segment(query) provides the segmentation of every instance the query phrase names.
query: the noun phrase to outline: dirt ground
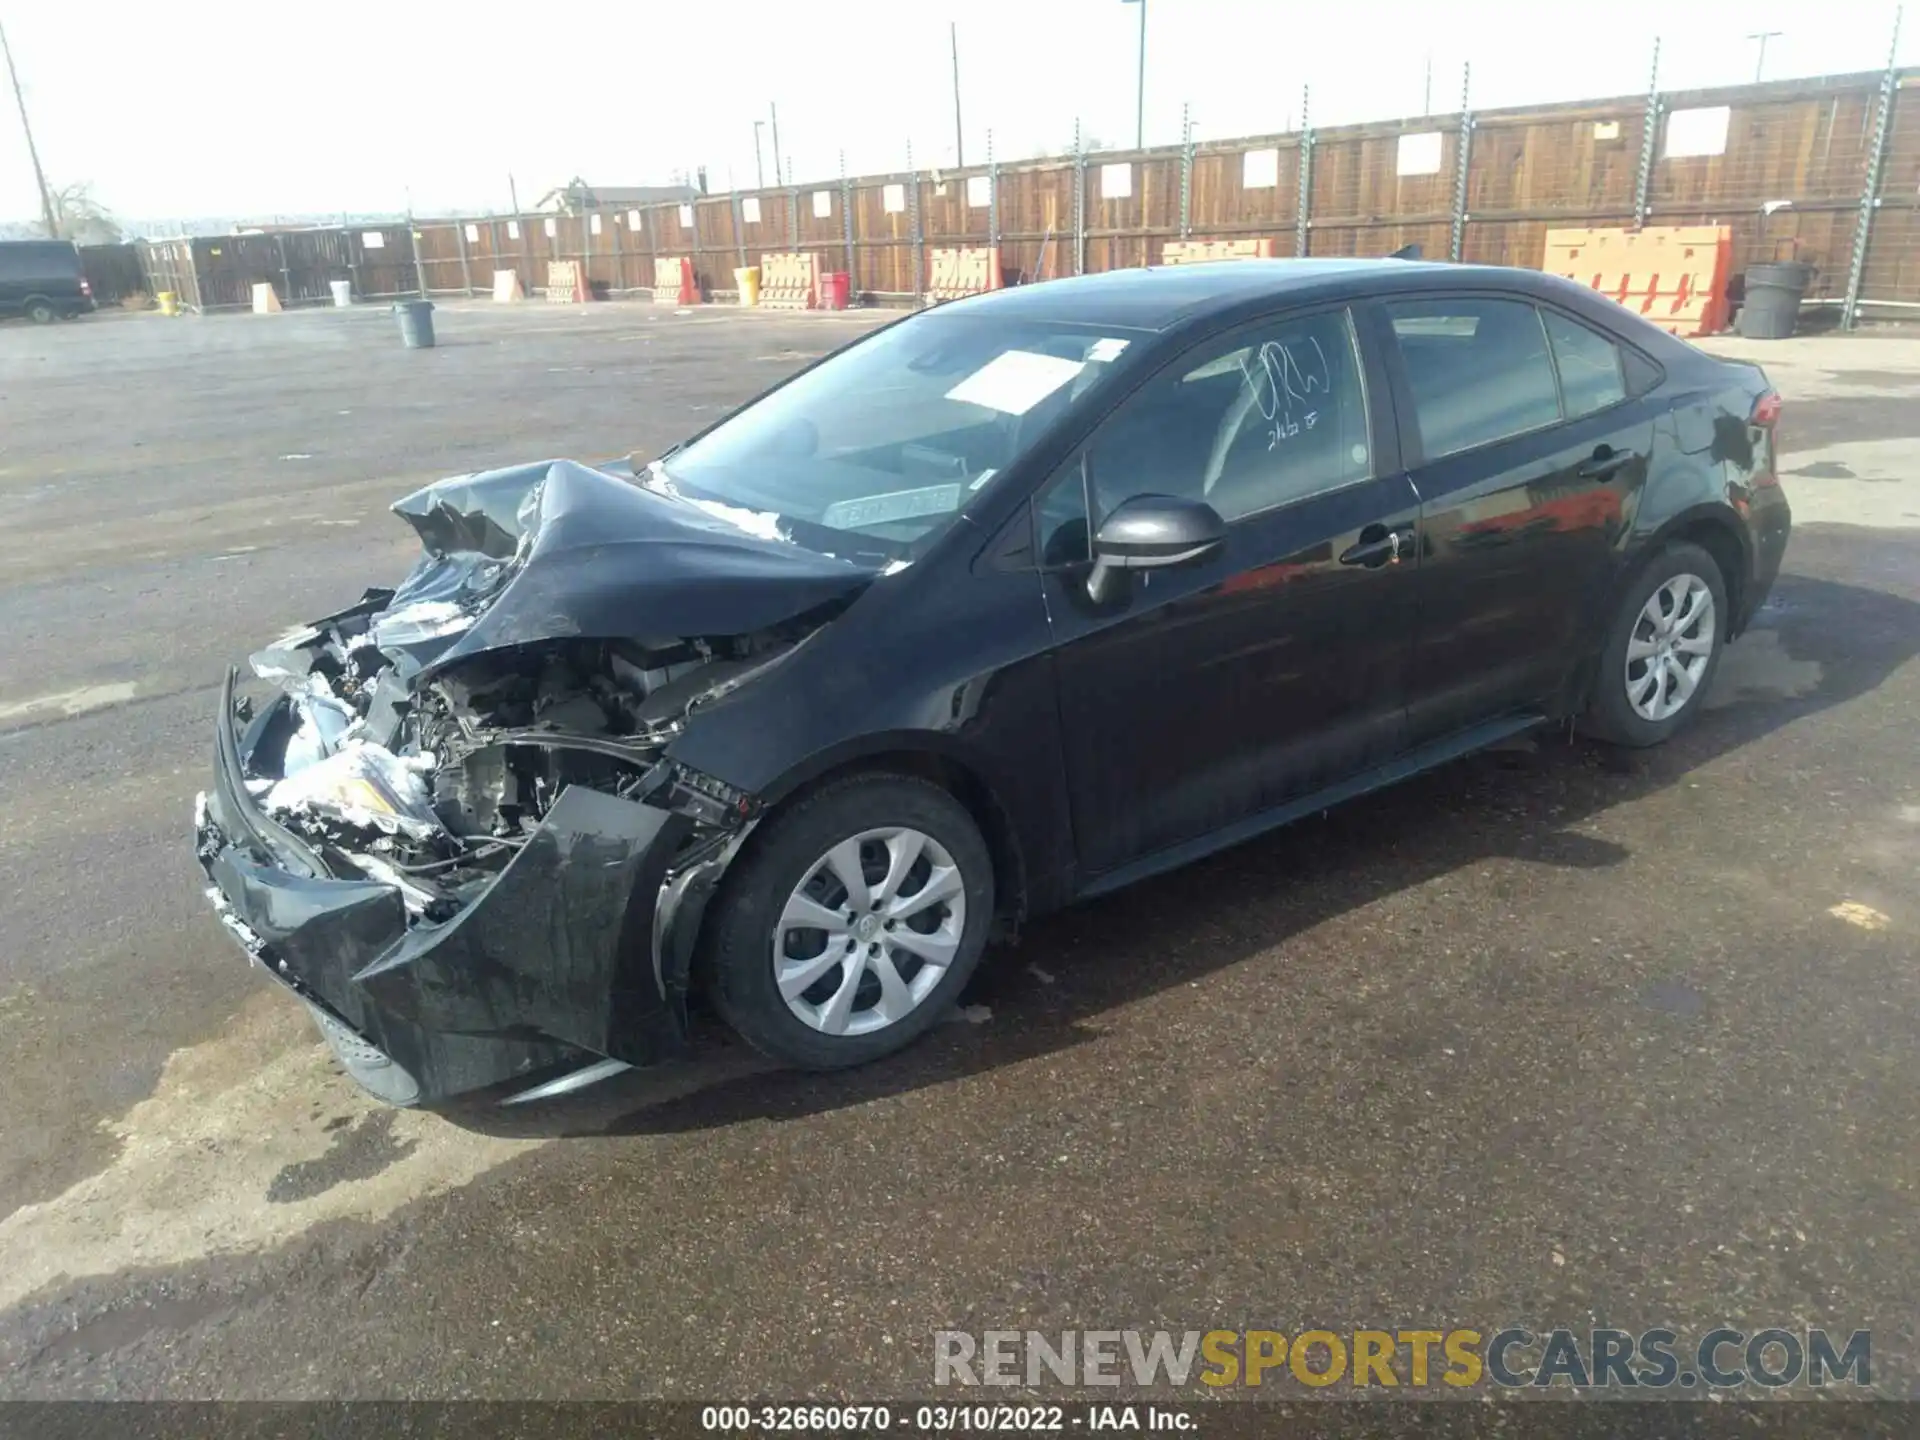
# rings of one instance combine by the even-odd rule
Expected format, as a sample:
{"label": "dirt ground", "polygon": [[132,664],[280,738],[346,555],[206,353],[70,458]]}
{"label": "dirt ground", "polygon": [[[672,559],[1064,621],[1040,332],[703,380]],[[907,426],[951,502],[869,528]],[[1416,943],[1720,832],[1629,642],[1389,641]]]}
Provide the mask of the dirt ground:
{"label": "dirt ground", "polygon": [[476,1128],[375,1106],[340,1076],[299,1010],[249,971],[203,901],[187,835],[221,669],[272,633],[400,574],[414,547],[384,504],[425,479],[509,460],[654,451],[883,317],[455,304],[439,309],[440,347],[411,353],[379,310],[0,328],[0,1054],[0,1396],[549,1396],[924,1395],[935,1329],[1502,1326],[1872,1329],[1876,1386],[1915,1394],[1920,1102],[1920,748],[1920,340],[1874,335],[1715,345],[1762,360],[1785,397],[1785,480],[1799,523],[1774,600],[1723,665],[1709,715],[1670,748],[1627,758],[1558,736],[1470,760],[1041,925],[991,956],[966,1010],[905,1056],[843,1076],[772,1074],[723,1043],[672,1073],[637,1075],[521,1122]]}

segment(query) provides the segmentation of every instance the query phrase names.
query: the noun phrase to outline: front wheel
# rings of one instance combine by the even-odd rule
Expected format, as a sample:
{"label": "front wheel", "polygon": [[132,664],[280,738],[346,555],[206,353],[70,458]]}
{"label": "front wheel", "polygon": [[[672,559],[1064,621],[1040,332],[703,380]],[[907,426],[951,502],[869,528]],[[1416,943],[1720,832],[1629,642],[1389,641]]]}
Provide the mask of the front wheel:
{"label": "front wheel", "polygon": [[757,1050],[797,1068],[824,1070],[860,1064],[900,1049],[931,1027],[965,984],[979,960],[993,911],[994,883],[989,849],[967,810],[942,788],[922,779],[890,774],[865,774],[834,781],[778,812],[763,826],[711,909],[705,947],[711,993],[722,1016]]}
{"label": "front wheel", "polygon": [[57,317],[56,307],[50,302],[45,300],[32,300],[25,306],[25,316],[35,324],[47,324],[53,322]]}
{"label": "front wheel", "polygon": [[1677,543],[1658,554],[1636,578],[1621,599],[1602,652],[1584,727],[1600,738],[1631,747],[1647,747],[1664,742],[1697,714],[1720,660],[1728,613],[1725,585],[1718,564],[1707,551],[1690,543]]}

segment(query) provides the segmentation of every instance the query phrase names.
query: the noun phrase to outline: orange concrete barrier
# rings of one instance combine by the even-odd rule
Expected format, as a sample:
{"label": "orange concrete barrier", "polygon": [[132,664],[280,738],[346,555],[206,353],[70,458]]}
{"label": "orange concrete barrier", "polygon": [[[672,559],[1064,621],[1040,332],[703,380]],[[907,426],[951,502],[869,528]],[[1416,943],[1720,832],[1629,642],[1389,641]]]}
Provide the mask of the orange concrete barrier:
{"label": "orange concrete barrier", "polygon": [[820,285],[819,256],[811,252],[762,254],[758,306],[765,308],[809,310],[819,307]]}
{"label": "orange concrete barrier", "polygon": [[1726,328],[1728,307],[1726,296],[1732,261],[1732,231],[1727,226],[1666,226],[1640,229],[1575,229],[1547,231],[1541,269],[1601,292],[1676,336],[1689,337],[1715,333]]}
{"label": "orange concrete barrier", "polygon": [[700,303],[701,299],[696,280],[692,260],[688,257],[660,257],[655,260],[654,301],[690,305]]}
{"label": "orange concrete barrier", "polygon": [[549,261],[548,278],[545,297],[549,303],[585,303],[593,300],[592,292],[584,264],[576,261]]}
{"label": "orange concrete barrier", "polygon": [[1163,246],[1161,264],[1172,265],[1218,261],[1275,258],[1275,241],[1270,237],[1247,237],[1242,239],[1170,241]]}
{"label": "orange concrete barrier", "polygon": [[1003,280],[1000,256],[996,247],[932,249],[929,259],[930,269],[929,298],[936,303],[1003,288]]}

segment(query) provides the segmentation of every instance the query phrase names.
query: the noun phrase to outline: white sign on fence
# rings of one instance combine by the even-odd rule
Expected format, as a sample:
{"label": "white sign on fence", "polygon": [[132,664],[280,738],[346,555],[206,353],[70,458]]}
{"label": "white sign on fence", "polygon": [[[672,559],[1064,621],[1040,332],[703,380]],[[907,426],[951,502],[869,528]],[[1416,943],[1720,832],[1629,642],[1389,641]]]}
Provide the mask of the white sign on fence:
{"label": "white sign on fence", "polygon": [[543,221],[543,231],[546,237],[553,238],[557,236],[557,221],[553,218],[548,218]]}
{"label": "white sign on fence", "polygon": [[642,227],[641,212],[636,209],[630,209],[625,217],[628,230],[638,232]]}
{"label": "white sign on fence", "polygon": [[1668,116],[1664,154],[1669,158],[1716,156],[1725,154],[1730,120],[1730,107],[1722,106],[1675,110]]}
{"label": "white sign on fence", "polygon": [[1101,165],[1101,198],[1110,200],[1132,197],[1132,165],[1128,161]]}
{"label": "white sign on fence", "polygon": [[679,222],[683,228],[692,229],[695,223],[693,206],[689,204],[681,204],[678,213]]}
{"label": "white sign on fence", "polygon": [[479,239],[479,227],[475,224],[468,223],[464,228],[465,238],[470,243],[478,243]]}
{"label": "white sign on fence", "polygon": [[1406,134],[1399,137],[1396,155],[1396,175],[1403,176],[1437,175],[1441,168],[1444,138],[1441,132],[1425,132],[1414,134]]}
{"label": "white sign on fence", "polygon": [[967,178],[966,187],[967,204],[971,208],[989,208],[992,203],[992,177],[988,175],[975,175]]}
{"label": "white sign on fence", "polygon": [[761,209],[759,197],[747,197],[742,200],[742,213],[744,223],[753,224],[761,223]]}
{"label": "white sign on fence", "polygon": [[883,185],[883,208],[886,213],[900,213],[906,209],[905,185],[896,183]]}
{"label": "white sign on fence", "polygon": [[812,213],[815,218],[829,218],[832,213],[832,192],[824,190],[818,190],[812,193]]}
{"label": "white sign on fence", "polygon": [[509,220],[507,223],[507,234],[509,239],[518,240],[522,237],[519,224],[517,220]]}
{"label": "white sign on fence", "polygon": [[364,249],[380,249],[385,247],[384,234],[379,231],[362,231],[361,240]]}
{"label": "white sign on fence", "polygon": [[1277,147],[1246,152],[1243,157],[1242,189],[1273,188],[1277,186],[1279,173],[1279,152]]}
{"label": "white sign on fence", "polygon": [[589,228],[591,234],[596,235],[602,233],[602,218],[600,214],[595,213],[589,216]]}

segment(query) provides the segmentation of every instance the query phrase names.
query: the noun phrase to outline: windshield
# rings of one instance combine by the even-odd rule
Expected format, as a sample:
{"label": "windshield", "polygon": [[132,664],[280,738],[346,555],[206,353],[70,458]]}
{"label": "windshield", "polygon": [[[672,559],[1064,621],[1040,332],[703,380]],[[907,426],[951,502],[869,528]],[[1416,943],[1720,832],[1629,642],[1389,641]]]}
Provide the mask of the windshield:
{"label": "windshield", "polygon": [[1108,374],[1128,346],[1128,339],[1084,327],[929,312],[889,327],[815,367],[649,468],[642,481],[762,535],[853,558],[909,562],[948,526],[970,497],[1008,467]]}

